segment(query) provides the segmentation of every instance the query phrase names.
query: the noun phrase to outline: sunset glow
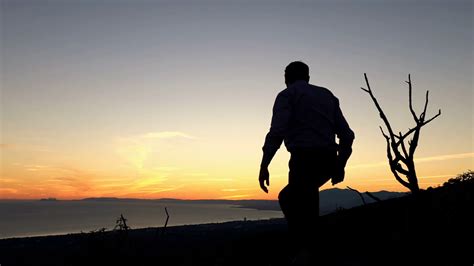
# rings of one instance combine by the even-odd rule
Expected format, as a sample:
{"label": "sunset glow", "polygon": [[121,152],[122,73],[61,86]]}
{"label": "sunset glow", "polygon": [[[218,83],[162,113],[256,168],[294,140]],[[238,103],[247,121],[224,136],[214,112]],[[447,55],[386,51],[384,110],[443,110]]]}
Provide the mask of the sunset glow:
{"label": "sunset glow", "polygon": [[[275,199],[287,182],[289,154],[283,145],[270,165],[270,193],[266,194],[260,190],[257,179],[264,138],[269,128],[273,103],[278,92],[284,89],[283,69],[290,61],[303,60],[310,66],[311,83],[329,88],[340,100],[342,109],[356,136],[352,155],[346,169],[346,179],[338,188],[352,187],[362,191],[407,191],[394,179],[387,162],[385,141],[378,128],[382,123],[369,97],[360,88],[364,85],[363,72],[368,74],[375,93],[397,132],[414,126],[408,107],[407,76],[411,73],[414,86],[414,104],[417,111],[422,108],[425,90],[430,90],[429,117],[441,109],[442,115],[423,128],[415,157],[420,187],[437,186],[468,169],[474,169],[473,126],[473,39],[472,12],[468,2],[415,4],[407,11],[404,3],[388,2],[384,4],[318,2],[291,6],[282,3],[269,6],[262,4],[207,4],[198,8],[193,4],[178,4],[142,1],[137,4],[77,1],[42,5],[20,1],[1,1],[1,72],[0,199],[35,199],[40,198],[77,199],[89,197],[212,199]],[[322,189],[333,187],[327,183]]]}

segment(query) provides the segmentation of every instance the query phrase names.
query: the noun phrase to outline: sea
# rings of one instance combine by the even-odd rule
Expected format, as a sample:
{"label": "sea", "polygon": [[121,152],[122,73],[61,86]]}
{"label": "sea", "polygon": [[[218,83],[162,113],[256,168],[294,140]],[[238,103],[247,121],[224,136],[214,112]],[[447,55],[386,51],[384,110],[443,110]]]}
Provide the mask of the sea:
{"label": "sea", "polygon": [[260,210],[248,208],[243,208],[239,205],[222,202],[209,202],[169,200],[162,201],[158,200],[127,200],[0,200],[0,239],[16,237],[25,237],[87,232],[101,229],[112,230],[116,224],[117,219],[122,215],[131,229],[164,226],[167,218],[165,207],[169,215],[168,226],[214,223],[242,220],[259,220],[283,217],[281,211],[267,210]]}

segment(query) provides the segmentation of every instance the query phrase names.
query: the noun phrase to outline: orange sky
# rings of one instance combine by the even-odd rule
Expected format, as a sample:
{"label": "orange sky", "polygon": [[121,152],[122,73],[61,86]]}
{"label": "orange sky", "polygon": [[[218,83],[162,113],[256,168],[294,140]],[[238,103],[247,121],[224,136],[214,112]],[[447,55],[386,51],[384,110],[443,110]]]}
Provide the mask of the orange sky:
{"label": "orange sky", "polygon": [[[2,175],[0,186],[1,198],[33,198],[54,197],[64,199],[74,199],[90,197],[182,198],[189,199],[276,199],[279,191],[285,184],[287,176],[287,166],[288,154],[284,149],[280,150],[270,167],[271,175],[270,193],[268,195],[260,191],[257,181],[257,177],[260,153],[257,146],[245,156],[237,147],[220,147],[220,145],[207,149],[210,142],[181,132],[154,132],[131,137],[114,139],[107,147],[111,150],[103,150],[99,148],[80,150],[72,155],[62,154],[50,149],[31,146],[13,146],[2,147]],[[356,162],[357,157],[364,157],[363,151],[359,151],[356,145],[353,158],[346,169],[346,181],[337,187],[350,186],[364,191],[387,190],[400,191],[406,190],[395,181],[382,154],[380,161]],[[441,184],[449,178],[472,166],[474,152],[416,158],[420,186],[424,188]],[[223,151],[228,148],[238,151],[230,156]],[[323,188],[330,188],[331,184],[326,184]],[[25,162],[21,163],[20,158],[25,158]],[[167,154],[160,154],[164,149]],[[380,144],[384,140],[379,138]]]}

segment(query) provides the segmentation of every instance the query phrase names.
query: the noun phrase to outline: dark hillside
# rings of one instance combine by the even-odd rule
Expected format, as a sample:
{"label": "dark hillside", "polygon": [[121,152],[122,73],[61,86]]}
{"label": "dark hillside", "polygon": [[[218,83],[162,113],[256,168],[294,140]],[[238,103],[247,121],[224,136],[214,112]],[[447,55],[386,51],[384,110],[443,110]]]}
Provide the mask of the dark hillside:
{"label": "dark hillside", "polygon": [[[323,265],[472,265],[474,258],[472,250],[474,183],[472,179],[461,182],[453,182],[442,187],[423,191],[417,196],[410,195],[340,211],[320,217],[320,236],[316,241],[322,245],[316,255]],[[231,222],[227,223],[172,227],[167,229],[164,235],[156,228],[140,229],[127,231],[100,232],[43,237],[24,238],[0,240],[0,262],[2,266],[13,265],[289,265],[293,251],[294,244],[287,241],[285,222],[281,219],[264,221]]]}

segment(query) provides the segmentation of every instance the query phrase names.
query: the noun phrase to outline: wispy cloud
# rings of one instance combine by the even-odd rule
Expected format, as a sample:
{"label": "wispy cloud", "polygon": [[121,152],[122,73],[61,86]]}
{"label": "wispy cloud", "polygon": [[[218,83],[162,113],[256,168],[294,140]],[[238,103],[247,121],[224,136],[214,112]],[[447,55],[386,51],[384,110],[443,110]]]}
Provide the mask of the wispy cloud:
{"label": "wispy cloud", "polygon": [[0,188],[0,193],[12,194],[16,194],[18,191],[17,189],[9,188]]}
{"label": "wispy cloud", "polygon": [[187,174],[184,174],[188,176],[199,177],[207,176],[210,174],[206,173],[191,173]]}
{"label": "wispy cloud", "polygon": [[87,174],[82,170],[79,170],[75,168],[66,166],[47,165],[33,164],[17,164],[17,166],[23,167],[25,170],[33,172],[45,172],[62,173],[66,175],[83,175]]}
{"label": "wispy cloud", "polygon": [[253,195],[251,194],[242,194],[240,195],[225,196],[220,198],[221,199],[230,199],[243,198],[250,197]]}
{"label": "wispy cloud", "polygon": [[140,135],[139,138],[148,139],[163,139],[174,138],[178,137],[190,139],[196,139],[196,137],[190,135],[183,132],[175,131],[164,131],[160,132],[151,132]]}
{"label": "wispy cloud", "polygon": [[139,191],[137,191],[141,193],[154,194],[164,192],[173,191],[177,190],[183,187],[184,186],[174,186],[170,187],[162,187],[150,188],[146,188],[142,189]]}
{"label": "wispy cloud", "polygon": [[245,191],[254,190],[250,188],[227,188],[225,189],[221,189],[221,191],[226,192],[230,192]]}
{"label": "wispy cloud", "polygon": [[43,146],[29,144],[15,143],[0,143],[0,149],[9,150],[29,151],[30,152],[52,152],[51,150]]}
{"label": "wispy cloud", "polygon": [[139,170],[143,169],[146,161],[149,159],[151,153],[155,151],[160,149],[160,145],[162,145],[164,141],[175,139],[181,139],[192,140],[196,139],[196,137],[186,133],[178,131],[161,131],[159,132],[150,132],[133,136],[121,137],[117,138],[116,141],[117,145],[116,152],[124,158],[135,167]]}
{"label": "wispy cloud", "polygon": [[170,166],[160,166],[156,167],[153,167],[152,169],[153,171],[164,172],[171,172],[179,170],[179,168],[178,167]]}
{"label": "wispy cloud", "polygon": [[230,178],[205,178],[203,179],[199,179],[200,181],[209,182],[229,182],[234,180]]}
{"label": "wispy cloud", "polygon": [[419,179],[430,179],[443,178],[450,177],[448,178],[454,177],[457,175],[455,174],[447,174],[443,175],[438,175],[424,176],[420,176]]}
{"label": "wispy cloud", "polygon": [[448,160],[457,159],[474,158],[474,153],[461,153],[459,154],[455,154],[443,155],[428,157],[421,158],[415,159],[415,162],[422,162],[441,161]]}
{"label": "wispy cloud", "polygon": [[[418,158],[415,158],[415,162],[419,163],[423,163],[428,162],[437,161],[452,160],[457,159],[474,158],[474,153],[462,153],[458,154],[453,154],[434,156]],[[379,161],[381,162],[369,163],[365,164],[349,165],[347,167],[348,169],[369,168],[388,166],[388,161]]]}
{"label": "wispy cloud", "polygon": [[0,177],[0,184],[5,183],[3,184],[12,183],[17,183],[18,181],[18,179],[8,178],[4,178]]}
{"label": "wispy cloud", "polygon": [[56,177],[46,180],[48,184],[48,185],[56,187],[61,188],[62,191],[67,190],[74,191],[79,194],[83,193],[84,192],[90,191],[93,187],[91,183],[88,179],[81,177],[60,176],[62,177]]}
{"label": "wispy cloud", "polygon": [[10,146],[12,145],[5,143],[0,143],[0,149],[5,149],[9,147]]}

